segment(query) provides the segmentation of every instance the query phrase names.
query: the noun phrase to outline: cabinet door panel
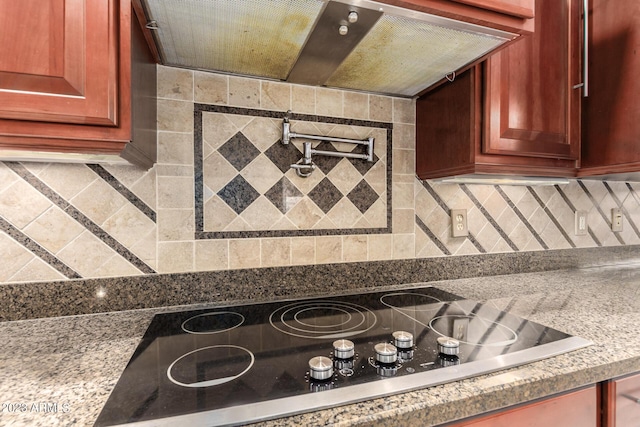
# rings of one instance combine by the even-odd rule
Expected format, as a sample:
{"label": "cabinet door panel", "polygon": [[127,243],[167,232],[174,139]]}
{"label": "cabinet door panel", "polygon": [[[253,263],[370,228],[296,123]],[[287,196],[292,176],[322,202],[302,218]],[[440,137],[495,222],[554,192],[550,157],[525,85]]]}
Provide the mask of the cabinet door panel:
{"label": "cabinet door panel", "polygon": [[598,427],[598,398],[595,386],[586,389],[547,399],[520,407],[503,411],[474,420],[466,421],[449,426],[451,427],[530,427],[551,426],[574,427]]}
{"label": "cabinet door panel", "polygon": [[579,62],[580,2],[573,0],[538,0],[536,4],[536,30],[534,35],[524,38],[489,58],[486,67],[487,82],[485,96],[485,106],[487,114],[484,131],[483,153],[567,159],[577,159],[579,155],[579,119],[580,91],[572,87],[581,81]]}
{"label": "cabinet door panel", "polygon": [[640,373],[629,377],[608,381],[605,385],[605,414],[603,427],[636,427],[640,425]]}
{"label": "cabinet door panel", "polygon": [[596,175],[605,173],[628,172],[640,172],[640,153],[638,142],[640,138],[640,104],[637,97],[640,92],[640,31],[640,2],[636,0],[590,0],[589,65],[589,97],[584,101],[583,128],[584,139],[583,148],[583,168],[593,168],[583,175]]}
{"label": "cabinet door panel", "polygon": [[117,126],[117,69],[117,14],[115,0],[104,1],[82,0],[0,0],[0,95],[0,118],[51,122],[89,124]]}

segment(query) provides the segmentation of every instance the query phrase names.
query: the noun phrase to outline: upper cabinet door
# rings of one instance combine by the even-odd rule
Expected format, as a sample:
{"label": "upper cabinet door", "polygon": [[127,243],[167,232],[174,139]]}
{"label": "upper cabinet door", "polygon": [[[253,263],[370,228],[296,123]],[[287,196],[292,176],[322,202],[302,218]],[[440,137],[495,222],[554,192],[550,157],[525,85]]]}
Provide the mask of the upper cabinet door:
{"label": "upper cabinet door", "polygon": [[0,118],[50,122],[88,124],[114,126],[118,124],[117,80],[118,76],[118,18],[115,0],[0,0],[0,89]]}
{"label": "upper cabinet door", "polygon": [[488,59],[486,69],[485,105],[486,113],[482,151],[487,154],[513,155],[574,160],[579,158],[580,116],[581,90],[573,87],[581,82],[580,54],[581,30],[581,2],[577,0],[537,0],[536,5],[535,33],[509,46]]}

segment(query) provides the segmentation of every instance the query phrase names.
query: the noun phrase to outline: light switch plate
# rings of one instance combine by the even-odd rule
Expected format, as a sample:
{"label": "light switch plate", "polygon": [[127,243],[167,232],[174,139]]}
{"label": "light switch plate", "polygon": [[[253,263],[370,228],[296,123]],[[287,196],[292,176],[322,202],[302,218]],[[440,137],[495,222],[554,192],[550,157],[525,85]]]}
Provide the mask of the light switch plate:
{"label": "light switch plate", "polygon": [[612,218],[611,219],[611,228],[613,232],[622,232],[623,230],[623,219],[621,209],[617,208],[612,208],[611,213]]}
{"label": "light switch plate", "polygon": [[466,209],[451,209],[452,237],[459,237],[468,236],[467,211]]}
{"label": "light switch plate", "polygon": [[575,235],[578,236],[587,235],[588,225],[588,211],[575,211]]}

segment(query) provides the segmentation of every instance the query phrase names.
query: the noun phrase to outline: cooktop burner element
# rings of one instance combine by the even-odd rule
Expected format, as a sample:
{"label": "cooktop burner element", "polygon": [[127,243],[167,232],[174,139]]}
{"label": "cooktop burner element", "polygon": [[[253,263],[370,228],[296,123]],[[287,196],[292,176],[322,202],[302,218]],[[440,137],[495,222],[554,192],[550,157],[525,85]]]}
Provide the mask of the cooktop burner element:
{"label": "cooktop burner element", "polygon": [[466,378],[535,361],[589,345],[587,341],[501,311],[490,305],[468,300],[433,287],[423,287],[404,291],[378,292],[327,298],[279,302],[159,314],[155,316],[98,418],[96,426],[127,425],[145,426],[202,425],[239,425],[404,392]]}
{"label": "cooktop burner element", "polygon": [[324,340],[350,337],[363,333],[373,328],[376,322],[376,315],[366,308],[356,304],[333,301],[318,300],[311,302],[301,302],[283,306],[272,313],[269,320],[273,327],[284,333],[298,337]]}

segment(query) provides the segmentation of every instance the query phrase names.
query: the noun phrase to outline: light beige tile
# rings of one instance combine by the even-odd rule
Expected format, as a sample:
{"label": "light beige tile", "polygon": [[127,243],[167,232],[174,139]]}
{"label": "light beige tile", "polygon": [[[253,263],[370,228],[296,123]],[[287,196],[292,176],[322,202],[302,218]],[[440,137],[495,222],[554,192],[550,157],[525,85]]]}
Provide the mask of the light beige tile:
{"label": "light beige tile", "polygon": [[450,233],[450,224],[451,224],[449,215],[440,208],[436,208],[427,216],[420,216],[425,225],[437,236],[439,236],[445,233]]}
{"label": "light beige tile", "polygon": [[371,227],[378,228],[385,228],[388,226],[387,221],[387,214],[386,193],[383,193],[379,199],[365,212],[364,216],[367,221],[371,224]]}
{"label": "light beige tile", "polygon": [[109,259],[101,266],[94,271],[92,277],[108,277],[131,276],[143,274],[134,266],[117,253]]}
{"label": "light beige tile", "polygon": [[20,179],[13,171],[2,162],[0,162],[0,193],[7,188],[12,184]]}
{"label": "light beige tile", "polygon": [[194,270],[194,242],[158,242],[158,265],[157,269],[159,273],[168,273],[189,272]]}
{"label": "light beige tile", "polygon": [[204,184],[208,187],[215,193],[219,191],[233,179],[237,174],[237,170],[221,155],[217,151],[214,152],[203,160],[203,178]]}
{"label": "light beige tile", "polygon": [[158,208],[172,208],[193,209],[194,203],[194,183],[192,177],[158,177]]}
{"label": "light beige tile", "polygon": [[90,185],[94,181],[99,179],[97,175],[85,165],[76,164],[49,163],[39,176],[39,178],[64,198],[68,200]]}
{"label": "light beige tile", "polygon": [[224,270],[228,268],[229,260],[229,249],[228,240],[197,240],[195,243],[195,267],[197,271]]}
{"label": "light beige tile", "polygon": [[362,216],[362,214],[349,199],[345,197],[340,200],[327,214],[327,216],[338,228],[342,229],[351,228]]}
{"label": "light beige tile", "polygon": [[387,137],[387,130],[383,129],[375,129],[371,131],[369,136],[374,137],[374,153],[378,158],[382,160],[386,163],[387,161],[387,151],[388,146]]}
{"label": "light beige tile", "polygon": [[157,146],[158,163],[170,164],[193,165],[194,160],[193,137],[191,134],[160,132],[158,134],[158,148]]}
{"label": "light beige tile", "polygon": [[282,178],[282,173],[278,167],[263,154],[261,154],[257,157],[242,170],[241,174],[259,193],[264,194],[275,184]]}
{"label": "light beige tile", "polygon": [[204,208],[204,231],[223,231],[238,215],[222,200],[216,195],[205,203]]}
{"label": "light beige tile", "polygon": [[320,236],[316,238],[316,264],[334,263],[342,261],[342,236]]}
{"label": "light beige tile", "polygon": [[384,96],[374,95],[369,95],[369,116],[371,120],[385,122],[393,122],[393,107],[392,98]]}
{"label": "light beige tile", "polygon": [[15,274],[9,278],[6,282],[34,282],[51,281],[64,280],[67,278],[62,274],[60,273],[51,266],[38,258],[35,257]]}
{"label": "light beige tile", "polygon": [[499,217],[506,209],[509,209],[508,205],[504,199],[500,195],[497,191],[493,191],[495,192],[482,204],[487,211],[494,219]]}
{"label": "light beige tile", "polygon": [[260,255],[260,239],[241,239],[237,240],[229,240],[229,266],[232,269],[247,268],[254,268],[259,267],[261,258]]}
{"label": "light beige tile", "polygon": [[286,111],[291,109],[291,85],[284,83],[265,81],[261,81],[261,108],[286,112]]}
{"label": "light beige tile", "polygon": [[[521,250],[528,246],[528,242],[532,239],[536,240],[528,229],[522,222],[518,222],[508,235],[512,242]],[[506,230],[503,224],[503,229],[507,232]]]}
{"label": "light beige tile", "polygon": [[395,181],[392,185],[393,190],[392,197],[393,209],[413,209],[414,205],[414,187],[413,183],[395,183]]}
{"label": "light beige tile", "polygon": [[256,108],[260,108],[260,80],[248,78],[229,76],[229,104],[233,106],[241,107]]}
{"label": "light beige tile", "polygon": [[212,150],[216,150],[238,132],[238,128],[223,114],[211,113],[203,113],[203,142],[207,144]]}
{"label": "light beige tile", "polygon": [[267,118],[255,118],[242,128],[243,133],[260,151],[264,152],[275,143],[279,141],[282,137],[282,120],[271,119]]}
{"label": "light beige tile", "polygon": [[298,229],[305,230],[311,229],[324,215],[321,209],[316,206],[310,199],[304,198],[285,215],[295,224]]}
{"label": "light beige tile", "polygon": [[184,132],[187,133],[193,132],[193,103],[186,101],[162,99],[158,99],[157,104],[157,125],[159,131]]}
{"label": "light beige tile", "polygon": [[158,241],[185,241],[194,239],[194,211],[191,209],[158,209],[157,214],[157,224],[158,229],[157,236]]}
{"label": "light beige tile", "polygon": [[506,253],[513,252],[513,249],[509,246],[505,240],[501,239],[500,239],[496,244],[495,246],[491,248],[489,252],[492,253]]}
{"label": "light beige tile", "polygon": [[241,215],[244,220],[250,225],[253,230],[267,230],[272,229],[283,217],[283,215],[265,196],[261,196],[253,202]]}
{"label": "light beige tile", "polygon": [[155,228],[145,235],[137,235],[137,241],[128,249],[152,268],[157,269],[157,228]]}
{"label": "light beige tile", "polygon": [[400,259],[415,258],[415,234],[393,234],[393,259]]}
{"label": "light beige tile", "polygon": [[322,88],[316,88],[316,114],[324,116],[339,117],[343,117],[343,92],[338,90]]}
{"label": "light beige tile", "polygon": [[379,160],[365,175],[366,182],[377,192],[375,193],[381,194],[386,191],[387,187],[387,169],[386,164]]}
{"label": "light beige tile", "polygon": [[314,170],[314,172],[309,176],[305,178],[303,177],[299,177],[293,169],[289,169],[285,174],[285,175],[303,194],[307,194],[320,182],[324,179],[325,175],[318,169]]}
{"label": "light beige tile", "polygon": [[411,150],[415,150],[415,125],[411,124],[403,124],[399,123],[394,125],[393,131],[393,148]]}
{"label": "light beige tile", "polygon": [[59,259],[84,277],[95,277],[96,271],[109,259],[114,255],[115,251],[109,247],[90,232],[86,231],[79,236],[56,254]]}
{"label": "light beige tile", "polygon": [[193,86],[194,82],[193,71],[184,69],[162,66],[158,66],[157,85],[157,96],[160,98],[167,98],[184,100],[189,101],[193,101]]}
{"label": "light beige tile", "polygon": [[297,237],[291,239],[291,261],[292,265],[310,265],[315,263],[315,237]]}
{"label": "light beige tile", "polygon": [[475,255],[479,253],[478,249],[472,244],[472,242],[467,239],[463,239],[461,244],[458,248],[455,253],[456,256],[471,255]]}
{"label": "light beige tile", "polygon": [[340,228],[327,216],[325,216],[313,226],[313,229],[318,230],[334,230],[338,228]]}
{"label": "light beige tile", "polygon": [[126,187],[130,187],[150,174],[153,174],[153,168],[148,170],[132,164],[102,164],[101,166],[105,169]]}
{"label": "light beige tile", "polygon": [[238,216],[226,227],[225,227],[224,231],[231,231],[235,232],[242,231],[254,231],[253,227],[246,221],[242,218],[243,217]]}
{"label": "light beige tile", "polygon": [[343,159],[329,172],[328,176],[330,180],[343,194],[347,194],[361,181],[362,177],[361,173],[356,169],[350,161]]}
{"label": "light beige tile", "polygon": [[394,233],[410,233],[414,232],[415,216],[413,209],[395,209],[393,212],[393,229],[392,227]]}
{"label": "light beige tile", "polygon": [[51,202],[39,192],[30,185],[20,179],[0,193],[0,215],[17,227],[21,229],[24,227],[52,206]]}
{"label": "light beige tile", "polygon": [[355,92],[345,91],[343,99],[344,105],[344,116],[348,118],[359,119],[369,119],[369,95],[367,94]]}
{"label": "light beige tile", "polygon": [[501,214],[499,217],[495,218],[497,222],[504,232],[508,235],[519,225],[524,225],[519,218],[511,208],[507,207]]}
{"label": "light beige tile", "polygon": [[155,164],[156,173],[156,177],[193,177],[194,170],[192,165],[177,165]]}
{"label": "light beige tile", "polygon": [[316,91],[314,87],[297,85],[292,85],[292,110],[294,113],[311,114],[315,114],[316,96]]}
{"label": "light beige tile", "polygon": [[415,101],[411,99],[393,98],[393,121],[396,123],[402,123],[415,124]]}
{"label": "light beige tile", "polygon": [[351,262],[366,261],[368,258],[368,240],[366,235],[351,235],[343,237],[343,260],[346,262]]}
{"label": "light beige tile", "polygon": [[389,234],[373,234],[368,236],[368,256],[370,261],[385,260],[392,259],[393,251],[393,235]]}
{"label": "light beige tile", "polygon": [[98,180],[93,183],[83,191],[70,200],[72,204],[93,221],[99,225],[103,224],[106,220],[126,204],[129,202],[112,187],[104,181]]}
{"label": "light beige tile", "polygon": [[155,210],[157,204],[156,191],[156,165],[149,173],[145,175],[139,180],[129,188],[132,192],[151,208]]}
{"label": "light beige tile", "polygon": [[194,76],[195,85],[194,88],[194,94],[195,102],[209,104],[219,104],[224,105],[228,104],[228,76],[205,72],[195,71]]}
{"label": "light beige tile", "polygon": [[2,259],[2,268],[0,268],[0,282],[5,282],[14,275],[35,258],[35,256],[20,244],[2,232],[0,232],[0,259]]}
{"label": "light beige tile", "polygon": [[156,227],[156,223],[131,204],[125,204],[122,208],[104,222],[102,228],[126,247],[133,246],[141,235],[146,235]]}
{"label": "light beige tile", "polygon": [[25,234],[52,253],[56,253],[70,242],[80,235],[86,229],[71,217],[56,206],[53,206],[37,218],[24,229]]}
{"label": "light beige tile", "polygon": [[285,266],[291,264],[291,239],[287,238],[263,238],[261,241],[261,266],[264,267]]}
{"label": "light beige tile", "polygon": [[275,223],[271,228],[271,230],[294,230],[298,228],[286,217],[283,217]]}
{"label": "light beige tile", "polygon": [[400,174],[415,175],[415,153],[413,150],[409,150],[393,149],[392,174]]}
{"label": "light beige tile", "polygon": [[488,252],[491,252],[492,248],[502,239],[499,234],[491,224],[487,223],[476,235],[476,239],[481,246]]}

